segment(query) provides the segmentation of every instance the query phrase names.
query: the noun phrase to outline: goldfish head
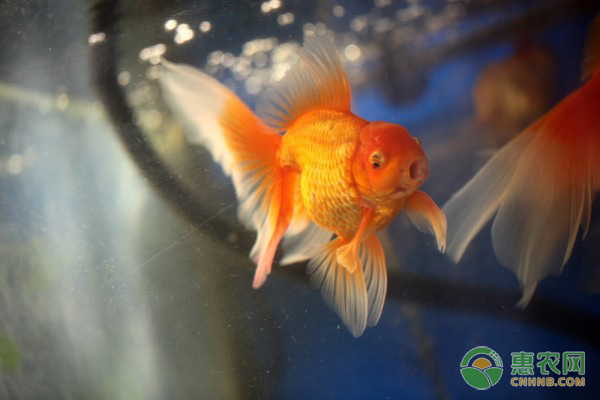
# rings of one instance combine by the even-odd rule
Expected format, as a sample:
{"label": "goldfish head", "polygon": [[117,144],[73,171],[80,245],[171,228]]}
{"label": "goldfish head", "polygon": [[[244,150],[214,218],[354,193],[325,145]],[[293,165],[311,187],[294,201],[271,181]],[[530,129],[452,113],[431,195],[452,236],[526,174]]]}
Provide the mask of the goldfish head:
{"label": "goldfish head", "polygon": [[378,121],[367,124],[360,132],[360,142],[353,161],[352,170],[353,176],[361,195],[367,198],[386,198],[393,199],[406,198],[416,190],[424,181],[427,177],[429,172],[427,160],[418,139],[410,135],[404,127],[394,124]]}

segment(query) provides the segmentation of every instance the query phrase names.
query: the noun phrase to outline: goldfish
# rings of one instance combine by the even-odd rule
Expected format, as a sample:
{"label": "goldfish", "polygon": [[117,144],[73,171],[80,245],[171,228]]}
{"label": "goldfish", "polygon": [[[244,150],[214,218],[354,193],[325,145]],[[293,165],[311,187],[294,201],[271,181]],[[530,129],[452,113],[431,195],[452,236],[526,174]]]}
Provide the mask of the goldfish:
{"label": "goldfish", "polygon": [[494,252],[501,264],[515,273],[523,290],[519,305],[523,307],[530,302],[539,281],[548,275],[559,275],[571,254],[578,232],[585,238],[589,226],[593,201],[600,187],[600,16],[595,20],[584,62],[584,84],[531,124],[499,150],[443,207],[448,220],[448,254],[456,263],[460,260],[470,242],[488,221],[493,218],[491,235]]}
{"label": "goldfish", "polygon": [[356,337],[378,322],[382,312],[387,285],[386,260],[377,233],[391,222],[401,210],[418,228],[435,235],[439,250],[445,249],[446,220],[442,211],[425,192],[417,190],[429,175],[428,162],[419,140],[400,125],[378,121],[370,122],[352,113],[349,81],[334,44],[328,38],[317,36],[306,40],[299,52],[299,60],[282,79],[267,91],[254,113],[230,90],[210,76],[192,67],[163,60],[160,84],[167,101],[184,124],[189,141],[206,147],[227,175],[231,175],[239,203],[239,218],[250,228],[258,232],[250,257],[257,263],[252,286],[257,289],[263,285],[271,271],[276,251],[281,242],[283,256],[279,264],[284,265],[308,260],[308,272],[314,285],[320,288],[325,301],[334,309],[351,333]]}
{"label": "goldfish", "polygon": [[477,120],[487,133],[487,138],[491,145],[499,147],[504,144],[534,120],[550,108],[550,102],[553,96],[556,73],[556,62],[548,50],[525,37],[518,40],[516,44],[514,53],[509,57],[493,63],[485,67],[475,82],[472,94],[475,116]]}

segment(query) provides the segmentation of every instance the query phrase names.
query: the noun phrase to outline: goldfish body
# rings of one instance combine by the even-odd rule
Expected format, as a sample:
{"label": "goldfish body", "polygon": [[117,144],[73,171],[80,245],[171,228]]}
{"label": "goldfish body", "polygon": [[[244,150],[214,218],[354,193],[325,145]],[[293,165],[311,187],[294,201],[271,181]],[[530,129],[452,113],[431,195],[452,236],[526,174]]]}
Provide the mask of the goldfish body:
{"label": "goldfish body", "polygon": [[600,188],[600,17],[597,17],[584,68],[584,77],[589,78],[587,82],[504,146],[463,188],[452,197],[444,207],[450,225],[448,254],[457,263],[473,237],[496,214],[492,227],[492,238],[494,250],[501,263],[516,274],[523,288],[523,296],[519,304],[525,305],[530,301],[539,280],[550,274],[559,274],[570,256],[580,225],[584,236],[588,229],[593,199]]}
{"label": "goldfish body", "polygon": [[376,324],[382,311],[387,284],[385,257],[376,233],[390,223],[402,209],[419,229],[434,232],[440,249],[444,250],[446,225],[444,215],[427,194],[416,190],[428,176],[428,163],[419,141],[398,125],[364,120],[350,112],[351,92],[347,76],[334,46],[328,39],[318,37],[307,40],[300,52],[300,61],[283,79],[268,92],[259,107],[262,121],[229,90],[209,76],[190,67],[163,61],[164,72],[160,81],[163,89],[174,109],[188,124],[188,136],[192,142],[204,145],[232,178],[240,203],[239,213],[241,220],[259,233],[250,257],[257,262],[253,288],[261,287],[270,272],[277,247],[282,241],[284,256],[281,265],[309,259],[309,272],[315,285],[321,288],[325,299],[336,311],[353,334],[360,337],[366,327]]}

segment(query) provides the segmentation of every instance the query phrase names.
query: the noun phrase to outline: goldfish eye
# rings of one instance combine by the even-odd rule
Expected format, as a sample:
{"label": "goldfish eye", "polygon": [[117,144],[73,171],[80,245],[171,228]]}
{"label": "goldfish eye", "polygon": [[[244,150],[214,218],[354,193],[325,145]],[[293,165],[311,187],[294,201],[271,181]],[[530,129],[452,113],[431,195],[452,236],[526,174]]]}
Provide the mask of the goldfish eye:
{"label": "goldfish eye", "polygon": [[413,138],[419,146],[422,146],[422,144],[420,140],[418,138],[414,137]]}
{"label": "goldfish eye", "polygon": [[372,168],[377,169],[381,168],[385,160],[383,154],[377,151],[374,151],[369,157],[369,161],[371,164]]}

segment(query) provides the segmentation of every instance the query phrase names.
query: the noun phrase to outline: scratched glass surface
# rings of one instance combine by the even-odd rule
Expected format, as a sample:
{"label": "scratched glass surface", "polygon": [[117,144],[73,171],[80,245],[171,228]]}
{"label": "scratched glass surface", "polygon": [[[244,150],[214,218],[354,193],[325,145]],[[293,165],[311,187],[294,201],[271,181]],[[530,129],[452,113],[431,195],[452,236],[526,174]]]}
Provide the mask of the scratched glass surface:
{"label": "scratched glass surface", "polygon": [[[298,51],[305,38],[323,34],[334,41],[352,86],[352,111],[364,118],[401,124],[421,140],[430,164],[430,175],[422,188],[441,206],[507,141],[579,86],[586,34],[598,7],[595,1],[341,0],[177,1],[140,0],[58,1],[51,2],[7,0],[0,7],[0,398],[106,398],[117,399],[212,398],[319,399],[461,399],[475,395],[459,373],[461,358],[475,346],[489,346],[504,358],[504,377],[484,395],[495,399],[517,394],[535,398],[592,398],[599,393],[600,342],[594,328],[600,319],[597,209],[585,241],[579,235],[562,274],[541,280],[530,304],[524,310],[515,305],[522,295],[518,280],[495,258],[487,223],[457,266],[437,250],[433,236],[419,232],[399,216],[380,236],[386,252],[389,280],[385,306],[379,323],[355,339],[309,281],[305,262],[283,267],[276,264],[265,285],[256,291],[251,286],[255,266],[248,256],[256,235],[239,223],[234,186],[205,148],[188,143],[157,82],[161,73],[161,58],[189,64],[216,78],[253,108],[269,86],[281,80],[298,59]],[[511,388],[510,352],[568,351],[586,351],[585,388]],[[534,56],[520,60],[519,48]]]}

